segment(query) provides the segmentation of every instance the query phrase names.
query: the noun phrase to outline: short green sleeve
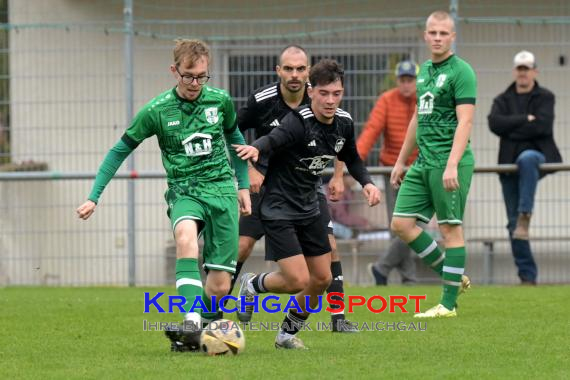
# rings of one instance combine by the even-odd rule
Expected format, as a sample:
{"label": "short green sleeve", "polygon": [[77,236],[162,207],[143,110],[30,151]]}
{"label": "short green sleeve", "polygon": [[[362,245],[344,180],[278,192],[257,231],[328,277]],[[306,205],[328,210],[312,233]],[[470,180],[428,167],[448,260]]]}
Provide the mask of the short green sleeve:
{"label": "short green sleeve", "polygon": [[224,133],[232,133],[237,126],[237,117],[234,105],[232,100],[230,96],[225,93],[224,96],[224,100],[223,104],[224,108]]}
{"label": "short green sleeve", "polygon": [[456,104],[476,104],[477,85],[477,81],[475,72],[469,64],[465,63],[459,66],[456,77],[454,83],[455,96]]}
{"label": "short green sleeve", "polygon": [[147,105],[137,113],[130,126],[126,131],[125,134],[137,143],[140,143],[147,138],[152,136],[156,133],[155,128],[156,123],[155,120],[155,116],[151,105]]}

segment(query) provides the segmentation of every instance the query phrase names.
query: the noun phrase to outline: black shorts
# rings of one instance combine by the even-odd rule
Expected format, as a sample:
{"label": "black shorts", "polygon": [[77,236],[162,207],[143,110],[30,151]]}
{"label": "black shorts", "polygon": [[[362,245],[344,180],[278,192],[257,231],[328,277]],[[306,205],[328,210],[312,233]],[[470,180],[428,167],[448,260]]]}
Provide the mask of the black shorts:
{"label": "black shorts", "polygon": [[[241,216],[239,220],[239,236],[247,236],[257,240],[261,239],[265,234],[259,214],[259,212],[261,197],[259,193],[251,193],[251,201],[252,213],[248,216]],[[321,223],[326,226],[327,232],[329,235],[333,235],[333,224],[331,219],[328,205],[325,194],[318,192],[318,198]]]}
{"label": "black shorts", "polygon": [[239,236],[247,236],[257,240],[261,239],[265,233],[262,224],[261,220],[259,216],[259,212],[261,197],[259,193],[251,193],[251,203],[252,211],[251,215],[247,216],[241,216],[239,220]]}
{"label": "black shorts", "polygon": [[326,197],[326,195],[320,192],[318,194],[318,198],[320,214],[320,219],[322,224],[326,226],[327,230],[328,235],[333,235],[333,224],[331,219],[328,205]]}
{"label": "black shorts", "polygon": [[307,256],[318,256],[331,252],[326,226],[322,223],[320,215],[304,220],[293,221],[289,220],[264,220],[263,225],[265,232],[265,242],[266,260],[277,261],[300,254]]}

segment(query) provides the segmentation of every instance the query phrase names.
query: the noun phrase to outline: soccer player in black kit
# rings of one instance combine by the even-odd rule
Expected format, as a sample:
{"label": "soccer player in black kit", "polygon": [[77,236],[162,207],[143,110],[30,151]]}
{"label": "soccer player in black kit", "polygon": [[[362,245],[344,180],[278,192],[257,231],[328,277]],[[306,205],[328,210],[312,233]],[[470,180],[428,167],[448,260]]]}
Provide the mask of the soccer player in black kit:
{"label": "soccer player in black kit", "polygon": [[[279,77],[279,81],[255,90],[250,96],[246,105],[238,111],[238,125],[242,133],[253,128],[256,140],[267,134],[282,122],[284,117],[295,108],[311,103],[307,93],[309,68],[309,62],[307,52],[301,47],[297,45],[289,45],[282,50],[279,56],[279,65],[275,68]],[[233,287],[244,263],[250,255],[256,242],[265,234],[258,213],[261,187],[267,170],[268,159],[262,157],[260,162],[255,165],[249,164],[249,171],[252,206],[252,215],[240,217],[238,260],[232,282]],[[336,250],[336,241],[333,234],[332,224],[325,194],[319,183],[318,188],[319,206],[322,223],[326,226],[331,247],[331,270],[333,279],[326,292],[344,293],[342,268],[339,255]],[[332,312],[333,332],[359,332],[356,328],[345,319],[344,312]],[[329,183],[329,188],[332,201],[338,200],[342,193],[340,186],[343,186],[343,166],[341,165]],[[247,305],[245,312],[240,312],[240,300],[237,304],[238,310],[237,314],[239,321],[246,322],[251,321],[252,313],[252,307]],[[242,284],[250,279],[253,274],[245,274],[242,278]],[[339,309],[339,305],[330,305],[334,309]],[[337,300],[343,298],[334,296]]]}
{"label": "soccer player in black kit", "polygon": [[[322,170],[336,157],[345,163],[349,172],[363,187],[363,192],[371,207],[380,202],[380,191],[373,183],[356,150],[353,123],[349,113],[338,108],[343,97],[343,69],[335,60],[324,59],[311,68],[309,78],[312,87],[308,88],[311,104],[299,108],[290,113],[268,134],[255,141],[251,145],[235,146],[239,157],[256,162],[266,156],[270,157],[260,205],[260,215],[266,238],[266,256],[278,263],[280,271],[258,274],[248,280],[243,291],[249,296],[267,292],[296,294],[296,299],[303,313],[289,311],[276,338],[275,344],[276,348],[294,349],[305,349],[304,344],[296,335],[309,316],[308,305],[313,309],[319,304],[319,298],[331,282],[330,255],[331,250],[325,226],[321,223],[317,190]],[[305,296],[309,297],[309,305],[305,304]]]}

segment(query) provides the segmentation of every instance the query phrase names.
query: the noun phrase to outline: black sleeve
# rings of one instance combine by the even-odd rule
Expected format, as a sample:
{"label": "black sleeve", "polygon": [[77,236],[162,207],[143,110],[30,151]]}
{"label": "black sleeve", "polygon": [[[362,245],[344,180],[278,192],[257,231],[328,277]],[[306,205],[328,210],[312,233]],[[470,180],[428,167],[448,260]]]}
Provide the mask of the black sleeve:
{"label": "black sleeve", "polygon": [[553,132],[555,96],[551,93],[545,93],[537,97],[536,104],[533,110],[531,111],[536,118],[534,121],[530,122],[526,119],[524,124],[510,133],[508,137],[513,140],[521,140],[523,141],[552,136]]}
{"label": "black sleeve", "polygon": [[365,185],[373,182],[366,168],[357,151],[354,135],[354,127],[352,123],[346,128],[345,137],[345,143],[339,152],[337,158],[345,163],[350,174],[364,187]]}
{"label": "black sleeve", "polygon": [[246,104],[238,110],[237,120],[239,129],[242,133],[248,129],[253,129],[257,128],[255,115],[257,114],[257,103],[253,94],[251,94]]}
{"label": "black sleeve", "polygon": [[515,129],[527,122],[527,115],[521,114],[510,114],[506,108],[505,100],[500,96],[494,99],[490,114],[488,116],[488,122],[490,130],[499,137],[506,137]]}
{"label": "black sleeve", "polygon": [[303,119],[295,112],[290,112],[282,121],[280,125],[272,130],[270,133],[256,140],[251,145],[258,149],[261,156],[265,155],[269,156],[274,152],[294,145],[303,140],[305,131]]}
{"label": "black sleeve", "polygon": [[256,170],[260,172],[262,175],[266,176],[267,174],[269,163],[269,155],[260,155],[258,161],[253,164]]}

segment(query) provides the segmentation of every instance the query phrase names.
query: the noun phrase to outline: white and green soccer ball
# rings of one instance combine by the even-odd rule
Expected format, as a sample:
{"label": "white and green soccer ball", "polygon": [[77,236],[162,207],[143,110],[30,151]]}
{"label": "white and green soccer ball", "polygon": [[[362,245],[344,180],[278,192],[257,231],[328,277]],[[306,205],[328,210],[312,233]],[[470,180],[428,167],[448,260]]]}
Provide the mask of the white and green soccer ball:
{"label": "white and green soccer ball", "polygon": [[244,351],[245,345],[245,338],[243,332],[237,323],[233,321],[225,319],[220,319],[211,322],[201,333],[200,346],[202,351],[208,355],[236,355]]}

